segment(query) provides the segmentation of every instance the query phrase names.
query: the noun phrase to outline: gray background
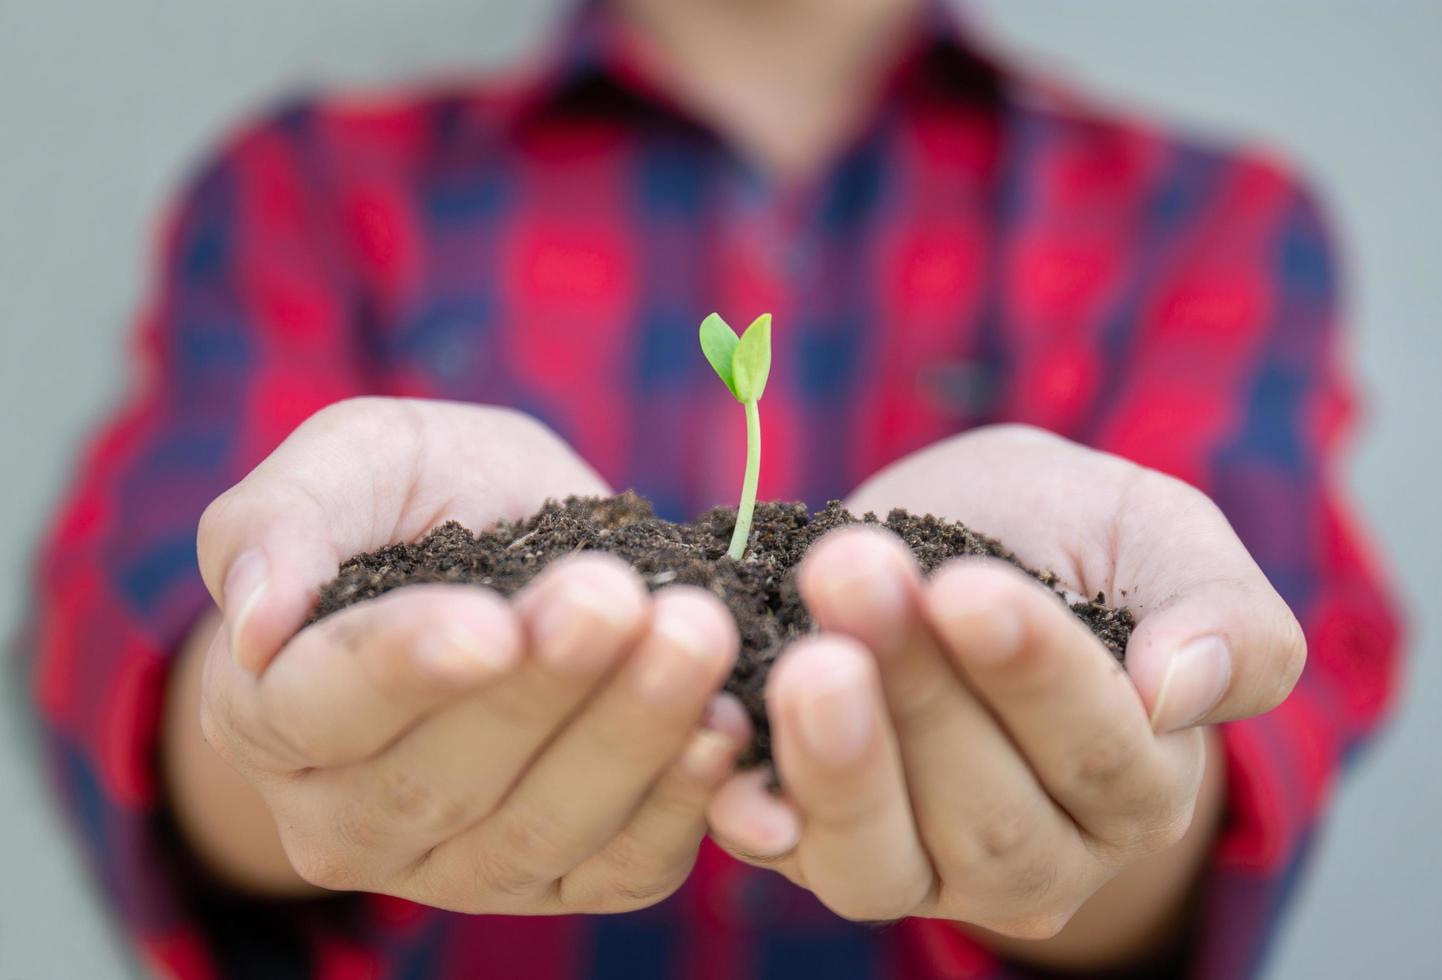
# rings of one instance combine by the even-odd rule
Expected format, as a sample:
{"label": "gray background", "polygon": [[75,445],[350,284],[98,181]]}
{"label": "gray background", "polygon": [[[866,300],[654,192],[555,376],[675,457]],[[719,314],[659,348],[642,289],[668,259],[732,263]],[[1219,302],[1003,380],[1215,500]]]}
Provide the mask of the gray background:
{"label": "gray background", "polygon": [[[1328,195],[1350,257],[1358,363],[1370,396],[1370,419],[1351,474],[1352,485],[1407,587],[1413,614],[1414,660],[1408,697],[1396,722],[1341,793],[1323,850],[1273,958],[1273,977],[1437,976],[1442,775],[1435,743],[1442,734],[1442,680],[1435,599],[1442,473],[1439,441],[1442,285],[1442,205],[1436,161],[1442,154],[1442,3],[1395,0],[1236,0],[1198,4],[1136,0],[989,2],[980,4],[985,21],[1006,47],[1103,94],[1215,133],[1263,139],[1299,161]],[[23,610],[28,550],[62,485],[77,441],[120,393],[123,326],[137,298],[155,214],[180,168],[235,118],[268,96],[306,81],[379,83],[444,69],[491,63],[537,38],[555,4],[493,0],[242,0],[0,1],[0,473],[0,633],[8,634]],[[116,976],[122,962],[26,765],[13,725],[0,726],[0,980]]]}

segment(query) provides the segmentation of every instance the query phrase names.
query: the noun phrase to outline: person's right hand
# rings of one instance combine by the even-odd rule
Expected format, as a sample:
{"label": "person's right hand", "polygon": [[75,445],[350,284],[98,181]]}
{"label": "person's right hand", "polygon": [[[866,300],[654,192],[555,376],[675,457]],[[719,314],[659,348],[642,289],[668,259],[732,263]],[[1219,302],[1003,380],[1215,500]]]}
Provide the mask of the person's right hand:
{"label": "person's right hand", "polygon": [[205,662],[200,721],[207,741],[252,784],[272,811],[289,860],[302,878],[323,888],[380,892],[467,913],[535,914],[627,911],[663,899],[686,879],[705,829],[704,809],[751,733],[740,704],[717,693],[737,653],[735,622],[720,600],[698,589],[668,588],[650,597],[635,572],[609,556],[581,553],[553,565],[511,601],[474,586],[415,585],[360,603],[299,631],[317,590],[350,555],[419,536],[448,518],[477,529],[532,513],[549,497],[608,492],[601,479],[544,426],[512,411],[435,402],[364,399],[332,405],[302,425],[257,469],[212,504],[201,521],[198,543],[201,571],[225,618]]}

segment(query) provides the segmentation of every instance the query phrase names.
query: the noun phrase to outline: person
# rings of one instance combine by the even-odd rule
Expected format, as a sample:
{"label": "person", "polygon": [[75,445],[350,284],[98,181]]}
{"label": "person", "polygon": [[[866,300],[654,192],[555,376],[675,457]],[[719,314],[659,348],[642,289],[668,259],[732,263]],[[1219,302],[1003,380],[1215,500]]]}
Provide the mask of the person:
{"label": "person", "polygon": [[[557,48],[523,74],[388,95],[338,94],[292,101],[226,140],[180,195],[139,336],[141,370],[128,404],[93,445],[41,554],[31,684],[54,782],[109,900],[147,970],[183,977],[990,976],[1090,971],[1236,978],[1258,971],[1340,768],[1381,719],[1395,685],[1397,631],[1390,599],[1338,490],[1338,455],[1352,403],[1338,332],[1335,261],[1314,195],[1264,153],[1207,146],[1107,112],[989,54],[945,6],[905,0],[614,0],[585,5]],[[633,572],[595,553],[557,563],[512,602],[474,588],[407,587],[302,629],[314,591],[349,554],[416,537],[446,517],[476,528],[529,514],[547,498],[633,487],[678,520],[733,497],[743,451],[735,411],[696,349],[696,323],[714,308],[736,322],[776,314],[761,496],[935,513],[988,531],[1077,590],[1122,600],[1139,618],[1123,672],[1044,591],[994,563],[956,563],[923,580],[907,551],[875,529],[838,532],[808,554],[798,583],[821,628],[784,652],[767,689],[782,790],[733,764],[750,728],[721,686],[738,644],[730,617],[710,594],[669,587],[648,595]]]}

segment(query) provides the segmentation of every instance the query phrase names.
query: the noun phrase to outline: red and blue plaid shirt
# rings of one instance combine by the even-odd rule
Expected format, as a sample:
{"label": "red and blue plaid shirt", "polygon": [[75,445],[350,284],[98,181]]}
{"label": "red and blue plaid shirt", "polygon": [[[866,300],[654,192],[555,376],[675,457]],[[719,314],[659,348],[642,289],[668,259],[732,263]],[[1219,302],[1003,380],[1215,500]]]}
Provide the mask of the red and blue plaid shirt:
{"label": "red and blue plaid shirt", "polygon": [[521,79],[446,87],[387,99],[334,97],[291,104],[229,140],[181,195],[138,337],[139,371],[128,403],[91,447],[40,558],[30,677],[54,782],[114,911],[150,969],[186,977],[969,977],[1023,974],[939,921],[865,926],[842,921],[780,877],[739,865],[708,844],[683,890],[650,910],[607,918],[469,918],[370,895],[271,907],[205,888],[168,821],[156,761],[157,728],[172,654],[210,604],[196,568],[194,536],[199,513],[315,410],[345,396],[381,393],[512,405],[545,419],[617,486],[634,487],[675,518],[730,499],[741,446],[733,410],[695,350],[695,324],[714,307],[736,323],[769,309],[778,320],[761,493],[821,504],[902,455],[971,426],[1010,420],[1039,425],[1181,477],[1211,494],[1306,627],[1312,658],[1294,695],[1270,715],[1224,727],[1230,808],[1198,906],[1189,958],[1194,976],[1233,979],[1257,969],[1342,765],[1379,720],[1395,684],[1397,629],[1375,568],[1337,496],[1337,452],[1351,409],[1337,330],[1333,258],[1315,202],[1281,167],[1256,155],[1218,150],[1101,113],[996,64],[934,10],[849,145],[816,180],[781,189],[659,91],[612,20],[593,5],[554,58]]}

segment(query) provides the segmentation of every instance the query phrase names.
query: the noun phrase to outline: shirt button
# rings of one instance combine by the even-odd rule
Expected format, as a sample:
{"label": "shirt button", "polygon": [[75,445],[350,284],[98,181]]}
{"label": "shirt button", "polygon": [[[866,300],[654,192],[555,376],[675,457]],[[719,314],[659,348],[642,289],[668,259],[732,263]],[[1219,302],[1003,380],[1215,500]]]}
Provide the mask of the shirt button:
{"label": "shirt button", "polygon": [[950,416],[970,417],[986,413],[994,404],[997,394],[994,372],[989,365],[979,361],[949,359],[936,361],[922,366],[917,372],[916,379],[918,388],[939,411]]}

